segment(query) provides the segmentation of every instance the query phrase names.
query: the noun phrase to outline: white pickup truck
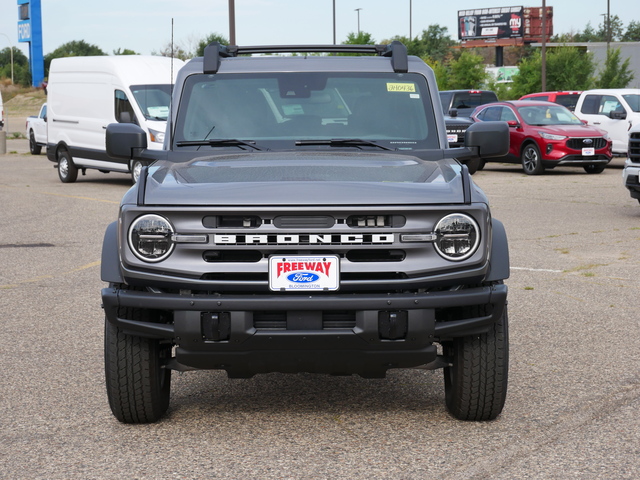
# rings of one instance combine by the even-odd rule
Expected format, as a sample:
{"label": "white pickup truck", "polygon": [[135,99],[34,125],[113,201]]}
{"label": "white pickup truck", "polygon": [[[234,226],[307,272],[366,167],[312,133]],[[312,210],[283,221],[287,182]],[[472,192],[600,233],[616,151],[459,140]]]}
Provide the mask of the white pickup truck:
{"label": "white pickup truck", "polygon": [[29,140],[30,153],[33,155],[37,155],[41,153],[41,149],[47,145],[47,128],[46,124],[47,118],[47,105],[45,102],[41,108],[38,116],[31,116],[27,118],[26,125],[26,133]]}
{"label": "white pickup truck", "polygon": [[633,126],[640,124],[640,89],[600,89],[583,91],[576,104],[575,115],[589,124],[607,131],[613,143],[612,149],[615,154],[627,155],[629,140],[629,132]]}

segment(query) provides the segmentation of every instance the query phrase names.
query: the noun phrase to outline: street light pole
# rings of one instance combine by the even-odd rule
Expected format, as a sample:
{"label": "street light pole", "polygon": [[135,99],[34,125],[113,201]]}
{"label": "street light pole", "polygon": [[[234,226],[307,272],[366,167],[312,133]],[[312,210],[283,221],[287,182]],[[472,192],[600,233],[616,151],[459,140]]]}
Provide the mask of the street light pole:
{"label": "street light pole", "polygon": [[357,13],[358,34],[359,36],[360,32],[360,10],[362,10],[362,8],[357,8],[353,11],[356,11]]}
{"label": "street light pole", "polygon": [[0,36],[1,35],[8,39],[7,40],[9,43],[10,52],[11,72],[11,80],[12,86],[14,83],[14,72],[13,51],[13,46],[12,46],[10,38],[5,34],[0,32]]}

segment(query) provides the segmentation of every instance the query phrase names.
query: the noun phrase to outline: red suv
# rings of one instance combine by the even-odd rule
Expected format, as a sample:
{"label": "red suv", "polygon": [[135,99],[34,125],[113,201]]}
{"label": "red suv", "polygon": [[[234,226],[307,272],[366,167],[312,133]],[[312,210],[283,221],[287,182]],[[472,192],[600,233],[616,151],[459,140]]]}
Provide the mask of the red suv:
{"label": "red suv", "polygon": [[498,162],[521,163],[525,173],[532,175],[541,174],[546,169],[551,169],[557,166],[582,166],[587,173],[601,173],[612,158],[612,142],[605,131],[585,124],[566,108],[555,103],[529,100],[488,103],[477,108],[471,116],[475,121],[506,121],[510,128],[510,147],[508,156],[490,160]]}
{"label": "red suv", "polygon": [[574,111],[576,107],[578,99],[582,91],[554,91],[552,92],[545,92],[533,93],[522,96],[519,100],[527,100],[548,101],[559,104],[568,108],[569,110]]}

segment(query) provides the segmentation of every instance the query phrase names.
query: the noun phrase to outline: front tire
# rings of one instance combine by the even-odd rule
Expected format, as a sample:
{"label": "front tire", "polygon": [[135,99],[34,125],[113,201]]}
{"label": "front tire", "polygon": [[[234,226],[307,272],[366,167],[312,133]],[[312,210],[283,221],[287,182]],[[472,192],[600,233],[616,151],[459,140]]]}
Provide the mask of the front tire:
{"label": "front tire", "polygon": [[66,149],[62,149],[57,153],[58,159],[58,173],[60,180],[64,183],[72,183],[76,181],[78,174],[78,170],[73,161],[70,155]]}
{"label": "front tire", "polygon": [[41,153],[41,149],[42,147],[38,145],[35,139],[34,133],[31,129],[29,136],[29,145],[30,153],[33,155],[38,155]]}
{"label": "front tire", "polygon": [[159,341],[125,334],[118,328],[105,319],[105,372],[107,393],[110,407],[115,417],[122,423],[148,423],[157,421],[165,414],[169,405],[171,370],[163,367],[162,361],[170,355],[170,347],[161,345]]}
{"label": "front tire", "polygon": [[445,354],[451,358],[453,366],[444,368],[446,406],[451,415],[460,420],[480,421],[493,420],[501,413],[505,403],[508,379],[508,321],[507,306],[505,305],[501,319],[490,327],[488,333],[454,339],[444,345]]}
{"label": "front tire", "polygon": [[535,143],[528,143],[522,151],[521,156],[521,161],[524,172],[528,175],[538,175],[544,173],[544,165],[543,167],[540,151]]}
{"label": "front tire", "polygon": [[586,165],[583,167],[586,173],[591,174],[598,174],[602,173],[605,169],[606,165],[594,164],[588,164],[590,165]]}

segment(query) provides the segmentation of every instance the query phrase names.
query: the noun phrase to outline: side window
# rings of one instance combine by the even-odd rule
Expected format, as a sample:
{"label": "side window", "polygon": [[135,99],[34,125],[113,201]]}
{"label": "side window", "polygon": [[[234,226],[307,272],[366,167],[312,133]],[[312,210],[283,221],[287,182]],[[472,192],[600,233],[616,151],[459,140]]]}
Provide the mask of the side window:
{"label": "side window", "polygon": [[514,112],[509,108],[504,107],[502,111],[501,120],[504,121],[516,121],[517,123],[517,118]]}
{"label": "side window", "polygon": [[612,112],[621,112],[621,113],[625,111],[623,106],[615,96],[607,95],[603,95],[600,105],[600,110],[598,113],[605,115],[609,115]]}
{"label": "side window", "polygon": [[42,109],[40,116],[40,118],[45,118],[46,120],[47,114],[47,107],[45,104],[44,107]]}
{"label": "side window", "polygon": [[586,114],[596,114],[600,113],[599,111],[600,105],[600,101],[602,97],[601,95],[587,95],[581,107],[581,113]]}
{"label": "side window", "polygon": [[130,102],[124,92],[120,90],[115,90],[115,111],[114,111],[116,120],[120,123],[137,123],[136,117]]}
{"label": "side window", "polygon": [[481,119],[484,121],[500,121],[501,117],[501,113],[502,107],[495,106],[497,107],[489,107],[484,110],[484,117]]}

